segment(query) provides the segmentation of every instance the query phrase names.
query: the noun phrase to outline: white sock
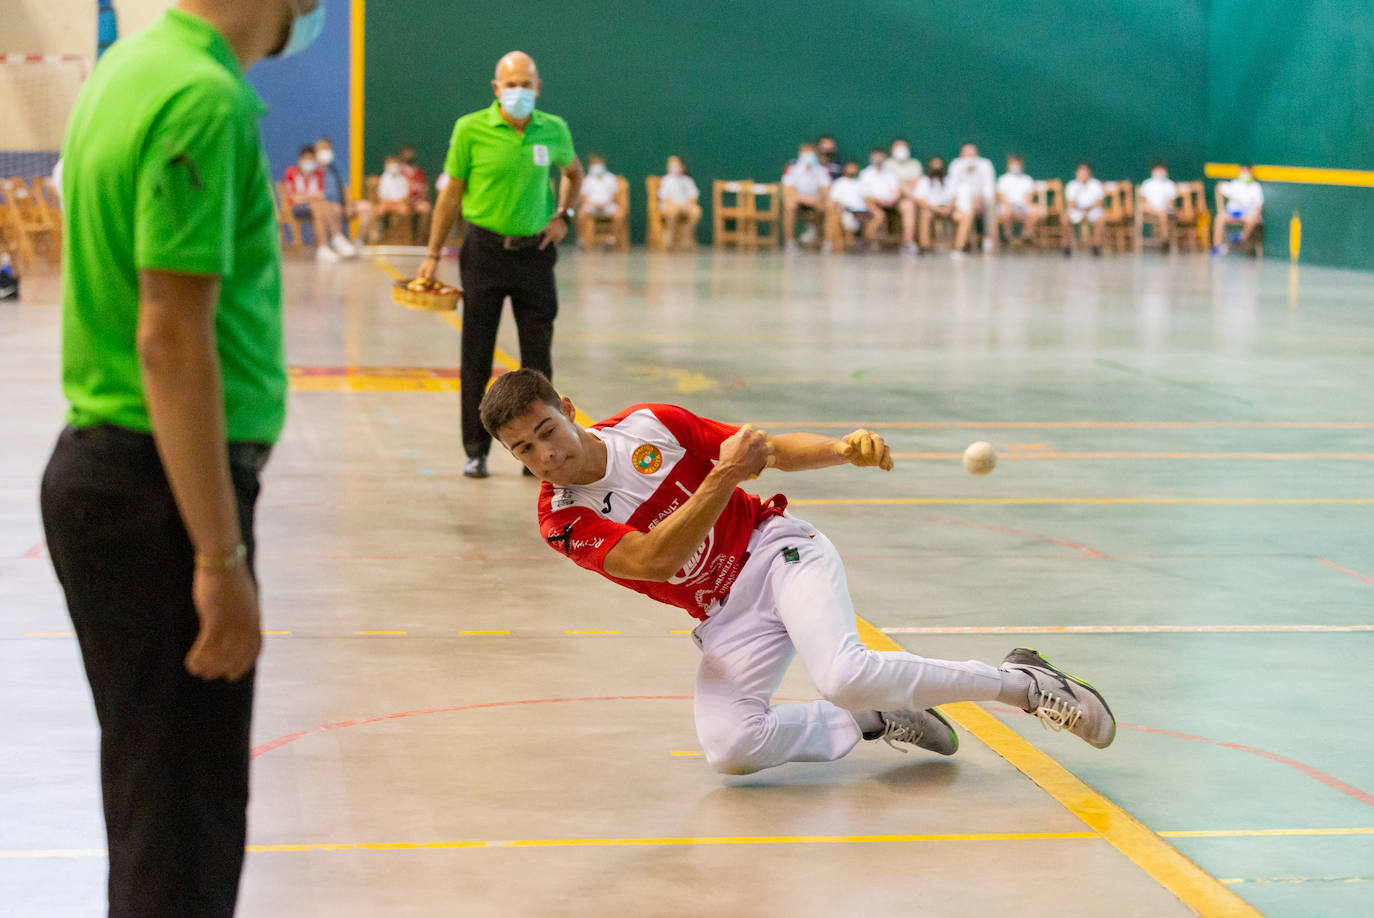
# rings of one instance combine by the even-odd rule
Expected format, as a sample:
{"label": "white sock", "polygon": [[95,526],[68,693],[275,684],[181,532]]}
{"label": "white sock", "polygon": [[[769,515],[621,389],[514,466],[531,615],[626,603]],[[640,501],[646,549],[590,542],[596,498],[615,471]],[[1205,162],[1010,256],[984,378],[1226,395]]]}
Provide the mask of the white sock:
{"label": "white sock", "polygon": [[997,697],[998,701],[1025,711],[1029,702],[1029,691],[1032,685],[1032,680],[1029,675],[1021,671],[1011,671],[999,670],[1002,680],[1002,686]]}

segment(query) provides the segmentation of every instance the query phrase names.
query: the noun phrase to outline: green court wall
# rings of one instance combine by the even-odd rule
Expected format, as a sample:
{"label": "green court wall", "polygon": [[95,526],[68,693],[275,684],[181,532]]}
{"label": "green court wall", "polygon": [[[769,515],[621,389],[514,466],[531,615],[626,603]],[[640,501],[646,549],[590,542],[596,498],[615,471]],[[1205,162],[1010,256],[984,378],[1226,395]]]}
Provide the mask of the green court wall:
{"label": "green court wall", "polygon": [[388,151],[411,141],[431,177],[439,172],[455,117],[490,103],[493,66],[503,53],[518,48],[535,56],[545,82],[540,107],[567,118],[580,156],[599,151],[631,184],[633,238],[644,239],[644,176],[662,173],[668,154],[683,154],[703,193],[702,241],[709,239],[709,184],[714,178],[776,180],[799,142],[825,131],[837,135],[842,153],[859,158],[899,133],[910,139],[915,155],[952,157],[963,141],[973,141],[1000,167],[1007,151],[1023,152],[1032,176],[1069,178],[1079,157],[1090,157],[1099,177],[1142,180],[1156,155],[1169,158],[1178,177],[1200,177],[1206,149],[1207,0],[1119,0],[1108,5],[1052,0],[1045,2],[932,3],[921,0],[793,0],[787,4],[710,0],[682,3],[510,0],[501,4],[454,3],[450,0],[388,0],[366,4],[365,169],[375,175]]}
{"label": "green court wall", "polygon": [[[1374,170],[1374,3],[1329,0],[1212,0],[1208,36],[1208,161]],[[1266,182],[1266,253],[1287,257],[1289,217],[1297,209],[1302,221],[1302,262],[1374,270],[1374,189]]]}

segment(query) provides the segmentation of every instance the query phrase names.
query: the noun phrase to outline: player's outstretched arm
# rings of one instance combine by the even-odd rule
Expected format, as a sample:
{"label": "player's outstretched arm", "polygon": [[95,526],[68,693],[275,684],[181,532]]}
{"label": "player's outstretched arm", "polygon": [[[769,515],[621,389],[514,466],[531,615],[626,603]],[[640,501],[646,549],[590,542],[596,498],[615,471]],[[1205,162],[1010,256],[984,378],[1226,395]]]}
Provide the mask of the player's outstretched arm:
{"label": "player's outstretched arm", "polygon": [[890,450],[882,436],[861,429],[839,439],[807,433],[782,434],[771,438],[777,468],[784,471],[798,471],[825,468],[848,463],[862,467],[877,467],[889,472],[893,466]]}
{"label": "player's outstretched arm", "polygon": [[762,471],[769,464],[770,450],[767,436],[746,425],[721,444],[719,461],[688,500],[647,533],[627,532],[604,559],[603,568],[608,575],[623,579],[665,582],[685,565],[709,533],[739,484]]}

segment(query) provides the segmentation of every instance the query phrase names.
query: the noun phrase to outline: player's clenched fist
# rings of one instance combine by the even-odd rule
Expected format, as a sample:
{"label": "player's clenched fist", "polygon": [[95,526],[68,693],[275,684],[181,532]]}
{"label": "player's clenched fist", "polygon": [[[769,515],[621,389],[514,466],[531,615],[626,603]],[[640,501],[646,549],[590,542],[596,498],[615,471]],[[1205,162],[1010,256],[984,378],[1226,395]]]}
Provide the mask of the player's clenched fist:
{"label": "player's clenched fist", "polygon": [[750,424],[745,424],[733,435],[721,443],[720,451],[720,466],[736,471],[744,478],[756,478],[765,468],[774,464],[773,448],[765,432],[752,428]]}
{"label": "player's clenched fist", "polygon": [[890,450],[883,437],[863,429],[859,429],[846,436],[836,444],[835,449],[838,455],[851,464],[860,467],[878,467],[886,471],[893,469],[893,462]]}

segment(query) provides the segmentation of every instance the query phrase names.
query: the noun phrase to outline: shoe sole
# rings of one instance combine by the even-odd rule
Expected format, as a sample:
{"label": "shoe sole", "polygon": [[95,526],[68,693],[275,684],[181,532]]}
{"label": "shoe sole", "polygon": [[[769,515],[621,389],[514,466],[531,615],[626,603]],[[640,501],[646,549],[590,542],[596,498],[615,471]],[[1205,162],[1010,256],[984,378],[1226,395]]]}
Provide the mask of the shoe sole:
{"label": "shoe sole", "polygon": [[932,715],[943,724],[953,739],[953,748],[948,753],[937,750],[928,750],[938,754],[950,756],[955,754],[958,750],[959,746],[959,736],[948,719],[936,708],[926,709],[926,713]]}
{"label": "shoe sole", "polygon": [[1100,692],[1091,684],[1070,674],[1055,666],[1036,650],[1032,648],[1022,648],[1032,654],[1048,668],[1067,679],[1091,692],[1107,712],[1111,719],[1112,727],[1111,734],[1102,745],[1084,739],[1096,748],[1104,749],[1111,745],[1115,738],[1117,726],[1114,714]]}

